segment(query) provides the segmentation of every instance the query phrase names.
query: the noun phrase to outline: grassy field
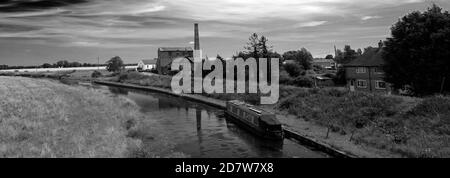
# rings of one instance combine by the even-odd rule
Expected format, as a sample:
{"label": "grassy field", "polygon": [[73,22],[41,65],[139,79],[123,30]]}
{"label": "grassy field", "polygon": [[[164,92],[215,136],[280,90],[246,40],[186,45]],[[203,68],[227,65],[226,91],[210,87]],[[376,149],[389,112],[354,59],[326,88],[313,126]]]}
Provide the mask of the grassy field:
{"label": "grassy field", "polygon": [[335,132],[345,135],[351,135],[350,138],[353,143],[362,144],[379,149],[386,150],[407,157],[450,157],[450,97],[436,96],[421,99],[417,98],[394,96],[389,96],[371,93],[358,93],[342,91],[332,89],[330,90],[323,89],[321,90],[311,89],[298,91],[278,104],[278,110],[284,110],[300,119],[306,120],[328,128],[328,131]]}
{"label": "grassy field", "polygon": [[[136,105],[125,98],[117,97],[112,97],[93,89],[62,84],[55,80],[0,76],[0,157],[177,157],[185,155],[171,151],[172,144],[165,137],[165,133],[158,124],[148,116],[141,115]],[[145,138],[152,138],[151,143],[147,139],[143,145]]]}

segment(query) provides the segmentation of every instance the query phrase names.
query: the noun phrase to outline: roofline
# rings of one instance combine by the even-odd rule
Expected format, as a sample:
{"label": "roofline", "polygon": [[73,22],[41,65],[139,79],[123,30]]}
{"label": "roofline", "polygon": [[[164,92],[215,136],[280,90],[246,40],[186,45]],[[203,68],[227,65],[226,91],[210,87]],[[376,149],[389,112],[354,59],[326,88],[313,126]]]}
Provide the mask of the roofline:
{"label": "roofline", "polygon": [[377,65],[357,65],[352,64],[348,65],[342,65],[345,67],[376,67],[385,66],[383,64]]}
{"label": "roofline", "polygon": [[[160,47],[159,46],[158,51],[195,51],[191,48],[193,47]],[[179,49],[171,50],[160,50],[163,48],[177,48]]]}

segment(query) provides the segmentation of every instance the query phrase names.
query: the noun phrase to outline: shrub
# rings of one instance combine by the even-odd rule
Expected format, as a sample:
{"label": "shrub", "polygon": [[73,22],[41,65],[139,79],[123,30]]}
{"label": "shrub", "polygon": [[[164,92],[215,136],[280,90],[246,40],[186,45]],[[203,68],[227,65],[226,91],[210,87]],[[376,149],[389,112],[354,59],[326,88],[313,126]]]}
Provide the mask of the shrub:
{"label": "shrub", "polygon": [[333,82],[338,85],[346,85],[347,83],[345,73],[345,69],[343,68],[339,68],[337,72],[336,76],[333,77]]}
{"label": "shrub", "polygon": [[293,85],[294,82],[292,81],[294,81],[292,77],[290,77],[290,76],[285,70],[281,70],[283,71],[280,71],[279,78],[279,82],[280,84],[289,85]]}
{"label": "shrub", "polygon": [[294,82],[294,85],[301,87],[313,87],[314,83],[314,80],[310,77],[300,76],[296,78],[295,78],[293,82]]}
{"label": "shrub", "polygon": [[348,93],[349,92],[345,90],[341,90],[334,88],[330,88],[332,89],[327,89],[321,90],[323,93],[329,96],[337,97],[341,97]]}
{"label": "shrub", "polygon": [[119,76],[119,81],[130,80],[140,80],[146,78],[146,76],[141,74],[138,72],[123,72],[125,73],[120,73]]}
{"label": "shrub", "polygon": [[97,78],[102,76],[102,73],[98,71],[94,71],[91,75],[92,78]]}
{"label": "shrub", "polygon": [[151,73],[158,74],[158,73],[157,69],[154,68],[150,70]]}
{"label": "shrub", "polygon": [[285,64],[284,67],[285,71],[292,77],[298,77],[301,73],[304,70],[302,66],[296,63],[287,63],[289,64]]}
{"label": "shrub", "polygon": [[450,99],[449,97],[437,96],[432,96],[434,97],[429,97],[425,99],[411,110],[409,114],[417,116],[425,116],[446,115],[450,115]]}

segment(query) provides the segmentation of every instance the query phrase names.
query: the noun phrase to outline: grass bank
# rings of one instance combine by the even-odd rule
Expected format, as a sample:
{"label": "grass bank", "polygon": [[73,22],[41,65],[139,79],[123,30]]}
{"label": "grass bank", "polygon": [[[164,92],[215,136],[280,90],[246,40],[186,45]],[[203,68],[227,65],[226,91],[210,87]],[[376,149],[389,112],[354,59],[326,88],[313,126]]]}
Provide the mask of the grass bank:
{"label": "grass bank", "polygon": [[450,97],[437,96],[420,99],[414,98],[381,95],[372,93],[357,93],[334,90],[312,90],[302,90],[295,93],[292,96],[278,104],[277,109],[286,111],[290,114],[294,115],[299,119],[311,122],[327,128],[325,132],[334,132],[343,135],[348,135],[349,141],[358,144],[362,144],[382,150],[386,150],[405,157],[450,157]]}
{"label": "grass bank", "polygon": [[148,116],[140,114],[138,107],[133,102],[121,97],[113,97],[99,91],[78,86],[65,85],[54,80],[0,76],[0,157],[183,157],[183,154],[172,151],[173,144],[166,139],[165,133],[157,123]]}

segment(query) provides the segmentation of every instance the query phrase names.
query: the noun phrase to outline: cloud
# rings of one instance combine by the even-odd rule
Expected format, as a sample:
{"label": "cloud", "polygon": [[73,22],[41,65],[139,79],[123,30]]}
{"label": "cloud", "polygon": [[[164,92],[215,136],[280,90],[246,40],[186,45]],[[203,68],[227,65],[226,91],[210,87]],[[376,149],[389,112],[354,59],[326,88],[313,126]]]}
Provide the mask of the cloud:
{"label": "cloud", "polygon": [[299,23],[293,26],[296,28],[309,27],[313,27],[322,25],[328,22],[326,21],[312,21],[308,22],[305,22]]}
{"label": "cloud", "polygon": [[[29,44],[37,43],[49,46],[69,46],[96,48],[131,48],[136,47],[147,48],[145,55],[151,47],[166,46],[179,46],[192,45],[193,37],[193,23],[200,23],[200,35],[203,47],[218,51],[225,56],[240,50],[250,34],[255,32],[269,38],[271,44],[277,49],[295,49],[304,46],[313,52],[318,51],[323,54],[323,46],[338,43],[337,45],[351,44],[360,45],[364,48],[373,39],[378,43],[379,36],[388,35],[389,28],[399,17],[413,10],[425,10],[429,5],[420,0],[354,0],[244,0],[106,0],[5,0],[0,2],[0,44],[7,44],[14,40]],[[449,0],[435,0],[439,3],[444,3]],[[382,14],[382,18],[372,14]],[[10,55],[1,53],[0,57]],[[361,24],[360,20],[368,22]],[[368,21],[379,18],[377,21]],[[363,39],[357,37],[368,37]]]}
{"label": "cloud", "polygon": [[377,19],[381,18],[381,16],[365,16],[361,18],[361,20],[366,21],[366,20]]}
{"label": "cloud", "polygon": [[0,12],[13,12],[34,11],[47,9],[67,6],[75,4],[79,4],[89,2],[86,0],[4,0],[0,2]]}

